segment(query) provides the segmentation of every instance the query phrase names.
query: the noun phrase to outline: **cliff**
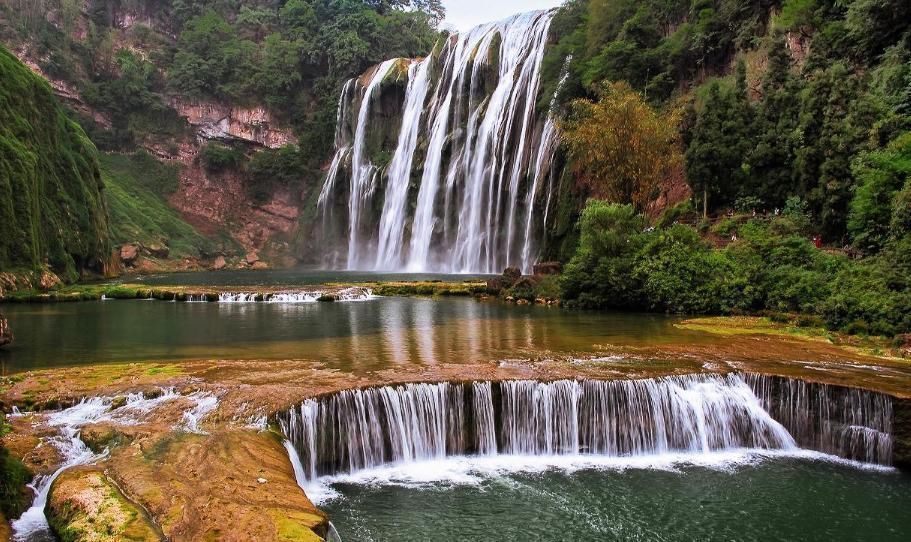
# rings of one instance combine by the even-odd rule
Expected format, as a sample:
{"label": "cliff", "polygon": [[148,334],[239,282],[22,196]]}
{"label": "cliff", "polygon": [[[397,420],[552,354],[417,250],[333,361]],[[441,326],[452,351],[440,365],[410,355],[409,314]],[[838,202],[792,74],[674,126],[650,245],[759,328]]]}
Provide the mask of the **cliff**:
{"label": "cliff", "polygon": [[57,101],[49,84],[34,74],[8,51],[0,46],[0,222],[4,230],[0,238],[0,271],[34,271],[46,265],[66,279],[76,279],[85,271],[104,273],[108,267],[110,256],[109,229],[96,148],[79,125],[69,119]]}

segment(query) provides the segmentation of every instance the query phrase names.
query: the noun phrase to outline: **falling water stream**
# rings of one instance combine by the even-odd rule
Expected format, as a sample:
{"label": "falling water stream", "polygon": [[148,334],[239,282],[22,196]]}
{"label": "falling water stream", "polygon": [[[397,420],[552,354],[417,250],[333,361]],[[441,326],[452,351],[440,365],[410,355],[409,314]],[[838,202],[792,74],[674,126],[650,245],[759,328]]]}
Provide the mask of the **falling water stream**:
{"label": "falling water stream", "polygon": [[[511,264],[530,270],[540,248],[545,224],[535,217],[546,213],[550,201],[539,197],[544,183],[553,183],[551,164],[558,139],[553,116],[537,112],[542,63],[553,11],[523,13],[501,22],[486,24],[444,40],[439,52],[418,60],[391,59],[344,86],[340,100],[335,153],[319,199],[324,224],[340,219],[337,230],[347,232],[347,260],[328,263],[356,269],[494,273]],[[373,115],[389,94],[385,88],[396,88],[399,70],[393,68],[404,63],[408,65],[404,99],[397,107],[402,120],[393,147],[380,149],[370,141],[389,127],[387,119]],[[379,163],[380,150],[393,156],[386,167]],[[347,194],[347,209],[335,204],[342,195]]]}
{"label": "falling water stream", "polygon": [[[890,397],[873,392],[774,377],[734,374],[681,376],[618,381],[518,381],[398,385],[348,391],[308,401],[277,416],[298,482],[311,498],[329,511],[346,540],[424,540],[427,536],[481,539],[494,527],[502,540],[622,540],[631,538],[683,540],[690,538],[762,540],[769,537],[763,518],[781,517],[783,538],[806,532],[793,514],[812,513],[821,538],[850,540],[860,533],[884,540],[901,539],[898,531],[879,527],[858,511],[877,506],[896,512],[908,499],[899,495],[910,481],[888,468],[892,455],[892,406]],[[825,507],[793,501],[792,482],[829,496]],[[760,515],[739,520],[744,530],[733,530],[719,518],[735,513],[738,502]],[[758,501],[748,487],[755,482],[759,491],[786,491],[780,507],[771,493]],[[702,499],[701,511],[673,499]],[[869,497],[835,496],[851,488]],[[664,493],[650,490],[659,479]],[[679,516],[677,509],[697,516]]]}

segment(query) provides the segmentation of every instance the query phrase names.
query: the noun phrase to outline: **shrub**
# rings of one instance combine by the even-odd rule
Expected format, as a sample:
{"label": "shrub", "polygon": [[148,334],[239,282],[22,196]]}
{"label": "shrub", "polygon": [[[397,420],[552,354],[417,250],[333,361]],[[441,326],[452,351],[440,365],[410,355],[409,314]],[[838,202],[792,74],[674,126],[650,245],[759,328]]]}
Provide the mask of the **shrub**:
{"label": "shrub", "polygon": [[214,143],[210,143],[203,147],[200,154],[203,165],[208,172],[215,173],[239,169],[243,163],[245,157],[242,151],[233,147]]}

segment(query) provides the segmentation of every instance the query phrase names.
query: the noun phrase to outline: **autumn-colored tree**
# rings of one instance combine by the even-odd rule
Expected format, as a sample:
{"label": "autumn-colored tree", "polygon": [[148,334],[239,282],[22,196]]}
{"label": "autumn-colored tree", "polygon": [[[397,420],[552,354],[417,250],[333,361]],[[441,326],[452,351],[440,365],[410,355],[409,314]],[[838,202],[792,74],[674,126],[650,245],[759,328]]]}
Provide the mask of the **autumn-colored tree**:
{"label": "autumn-colored tree", "polygon": [[646,103],[645,99],[625,82],[604,82],[597,89],[597,100],[578,99],[572,103],[570,116],[564,127],[564,140],[568,147],[572,169],[578,181],[587,187],[592,197],[620,203],[632,203],[641,211],[654,196],[657,187],[669,170],[679,164],[682,158],[677,138],[677,113],[662,116]]}

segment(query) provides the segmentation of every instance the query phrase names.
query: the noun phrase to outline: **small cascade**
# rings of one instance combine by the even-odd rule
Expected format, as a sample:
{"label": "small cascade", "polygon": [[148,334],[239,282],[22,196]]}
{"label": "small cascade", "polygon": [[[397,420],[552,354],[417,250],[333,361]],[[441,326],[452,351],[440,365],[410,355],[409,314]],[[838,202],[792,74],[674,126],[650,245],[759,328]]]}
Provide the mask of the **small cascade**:
{"label": "small cascade", "polygon": [[209,301],[208,295],[204,294],[187,294],[185,297],[185,301],[189,303],[204,303]]}
{"label": "small cascade", "polygon": [[534,381],[416,384],[347,391],[306,402],[278,416],[278,424],[299,458],[299,469],[305,480],[388,465],[439,459],[456,455],[503,455],[542,456],[590,454],[611,457],[649,456],[667,454],[699,455],[732,450],[773,450],[795,452],[803,447],[850,459],[886,465],[891,461],[891,400],[876,393],[781,381],[768,377],[732,375],[691,375],[639,380],[538,382]]}
{"label": "small cascade", "polygon": [[848,388],[807,382],[793,379],[747,375],[747,380],[762,404],[795,438],[799,446],[863,462],[885,465],[892,465],[892,431],[893,409],[891,398],[885,395],[855,388]]}
{"label": "small cascade", "polygon": [[[339,102],[334,155],[319,198],[328,265],[357,269],[497,273],[508,265],[522,266],[529,272],[546,227],[540,217],[547,213],[541,187],[552,183],[551,166],[559,138],[552,115],[537,112],[542,64],[554,10],[526,13],[447,37],[426,59],[392,59],[344,85]],[[335,253],[330,246],[342,244],[343,236],[347,241],[347,258]]]}
{"label": "small cascade", "polygon": [[268,303],[313,303],[318,301],[323,294],[323,292],[312,292],[306,291],[304,292],[281,292],[265,296]]}
{"label": "small cascade", "polygon": [[47,420],[47,425],[57,430],[58,434],[47,439],[59,452],[64,462],[50,475],[37,477],[30,485],[35,493],[35,498],[30,508],[18,519],[12,522],[13,538],[16,542],[50,537],[50,528],[44,511],[52,484],[60,474],[72,467],[94,463],[106,457],[107,450],[97,454],[87,447],[80,437],[82,427],[89,424],[105,421],[112,421],[124,425],[136,424],[142,417],[164,403],[181,397],[171,388],[163,389],[158,395],[148,397],[141,393],[129,394],[122,406],[115,407],[115,399],[111,397],[97,397],[84,399],[72,407],[50,414]]}
{"label": "small cascade", "polygon": [[243,292],[223,292],[218,295],[218,303],[250,303],[261,302],[277,304],[296,304],[315,303],[321,300],[348,301],[361,301],[375,299],[376,297],[371,289],[362,287],[350,287],[334,291],[292,291],[269,293]]}

